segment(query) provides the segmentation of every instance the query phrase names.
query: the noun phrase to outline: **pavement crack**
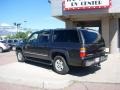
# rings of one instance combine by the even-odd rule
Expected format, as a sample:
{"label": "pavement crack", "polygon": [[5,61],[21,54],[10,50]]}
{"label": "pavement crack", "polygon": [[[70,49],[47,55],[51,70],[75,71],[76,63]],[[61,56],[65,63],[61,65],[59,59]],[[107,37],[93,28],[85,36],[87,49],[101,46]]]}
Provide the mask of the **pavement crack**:
{"label": "pavement crack", "polygon": [[84,89],[89,90],[87,86],[88,85],[85,85],[82,81],[81,84],[86,88]]}

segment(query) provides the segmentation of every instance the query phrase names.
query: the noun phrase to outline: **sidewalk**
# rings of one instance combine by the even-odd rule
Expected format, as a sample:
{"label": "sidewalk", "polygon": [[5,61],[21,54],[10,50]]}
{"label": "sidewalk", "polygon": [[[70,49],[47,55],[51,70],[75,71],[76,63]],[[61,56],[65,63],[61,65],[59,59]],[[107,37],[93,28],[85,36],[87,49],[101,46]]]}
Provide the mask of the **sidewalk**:
{"label": "sidewalk", "polygon": [[75,83],[65,88],[61,89],[45,89],[41,88],[43,89],[35,87],[30,87],[22,85],[19,85],[7,83],[0,83],[0,90],[120,90],[120,84],[114,84],[100,83],[94,83],[80,82],[73,82]]}
{"label": "sidewalk", "polygon": [[80,82],[76,82],[76,83],[71,86],[70,85],[67,89],[66,87],[65,90],[120,90],[120,84],[112,84],[108,83],[110,84],[106,83],[94,83]]}
{"label": "sidewalk", "polygon": [[0,90],[43,90],[43,89],[32,87],[30,87],[22,85],[12,84],[8,83],[0,82]]}

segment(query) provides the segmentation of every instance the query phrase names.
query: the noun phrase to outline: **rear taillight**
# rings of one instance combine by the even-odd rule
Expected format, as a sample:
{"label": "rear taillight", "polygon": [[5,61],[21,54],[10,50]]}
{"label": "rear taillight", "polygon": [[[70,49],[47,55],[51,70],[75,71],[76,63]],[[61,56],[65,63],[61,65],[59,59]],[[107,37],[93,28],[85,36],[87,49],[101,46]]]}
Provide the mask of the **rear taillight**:
{"label": "rear taillight", "polygon": [[87,48],[80,48],[80,58],[83,58],[87,56],[86,49]]}

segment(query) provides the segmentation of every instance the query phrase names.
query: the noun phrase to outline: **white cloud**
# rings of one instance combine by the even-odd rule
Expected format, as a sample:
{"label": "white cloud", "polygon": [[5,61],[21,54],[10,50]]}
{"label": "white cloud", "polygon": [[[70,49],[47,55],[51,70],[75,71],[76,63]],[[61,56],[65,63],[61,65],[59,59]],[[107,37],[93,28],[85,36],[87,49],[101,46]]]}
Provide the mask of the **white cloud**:
{"label": "white cloud", "polygon": [[12,32],[16,32],[17,31],[16,27],[13,26],[9,24],[5,23],[0,23],[0,29],[2,30],[6,30]]}
{"label": "white cloud", "polygon": [[0,26],[12,26],[6,23],[1,23]]}

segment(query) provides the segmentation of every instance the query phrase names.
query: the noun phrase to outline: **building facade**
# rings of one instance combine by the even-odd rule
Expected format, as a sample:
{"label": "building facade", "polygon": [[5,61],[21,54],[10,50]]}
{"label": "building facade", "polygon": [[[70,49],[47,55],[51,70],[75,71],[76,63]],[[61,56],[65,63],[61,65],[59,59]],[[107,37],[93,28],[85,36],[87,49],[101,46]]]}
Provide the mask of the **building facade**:
{"label": "building facade", "polygon": [[66,28],[71,28],[75,27],[82,28],[94,28],[98,30],[102,35],[105,41],[106,45],[107,51],[111,53],[120,53],[120,4],[120,0],[51,0],[52,16],[53,16],[65,22]]}

